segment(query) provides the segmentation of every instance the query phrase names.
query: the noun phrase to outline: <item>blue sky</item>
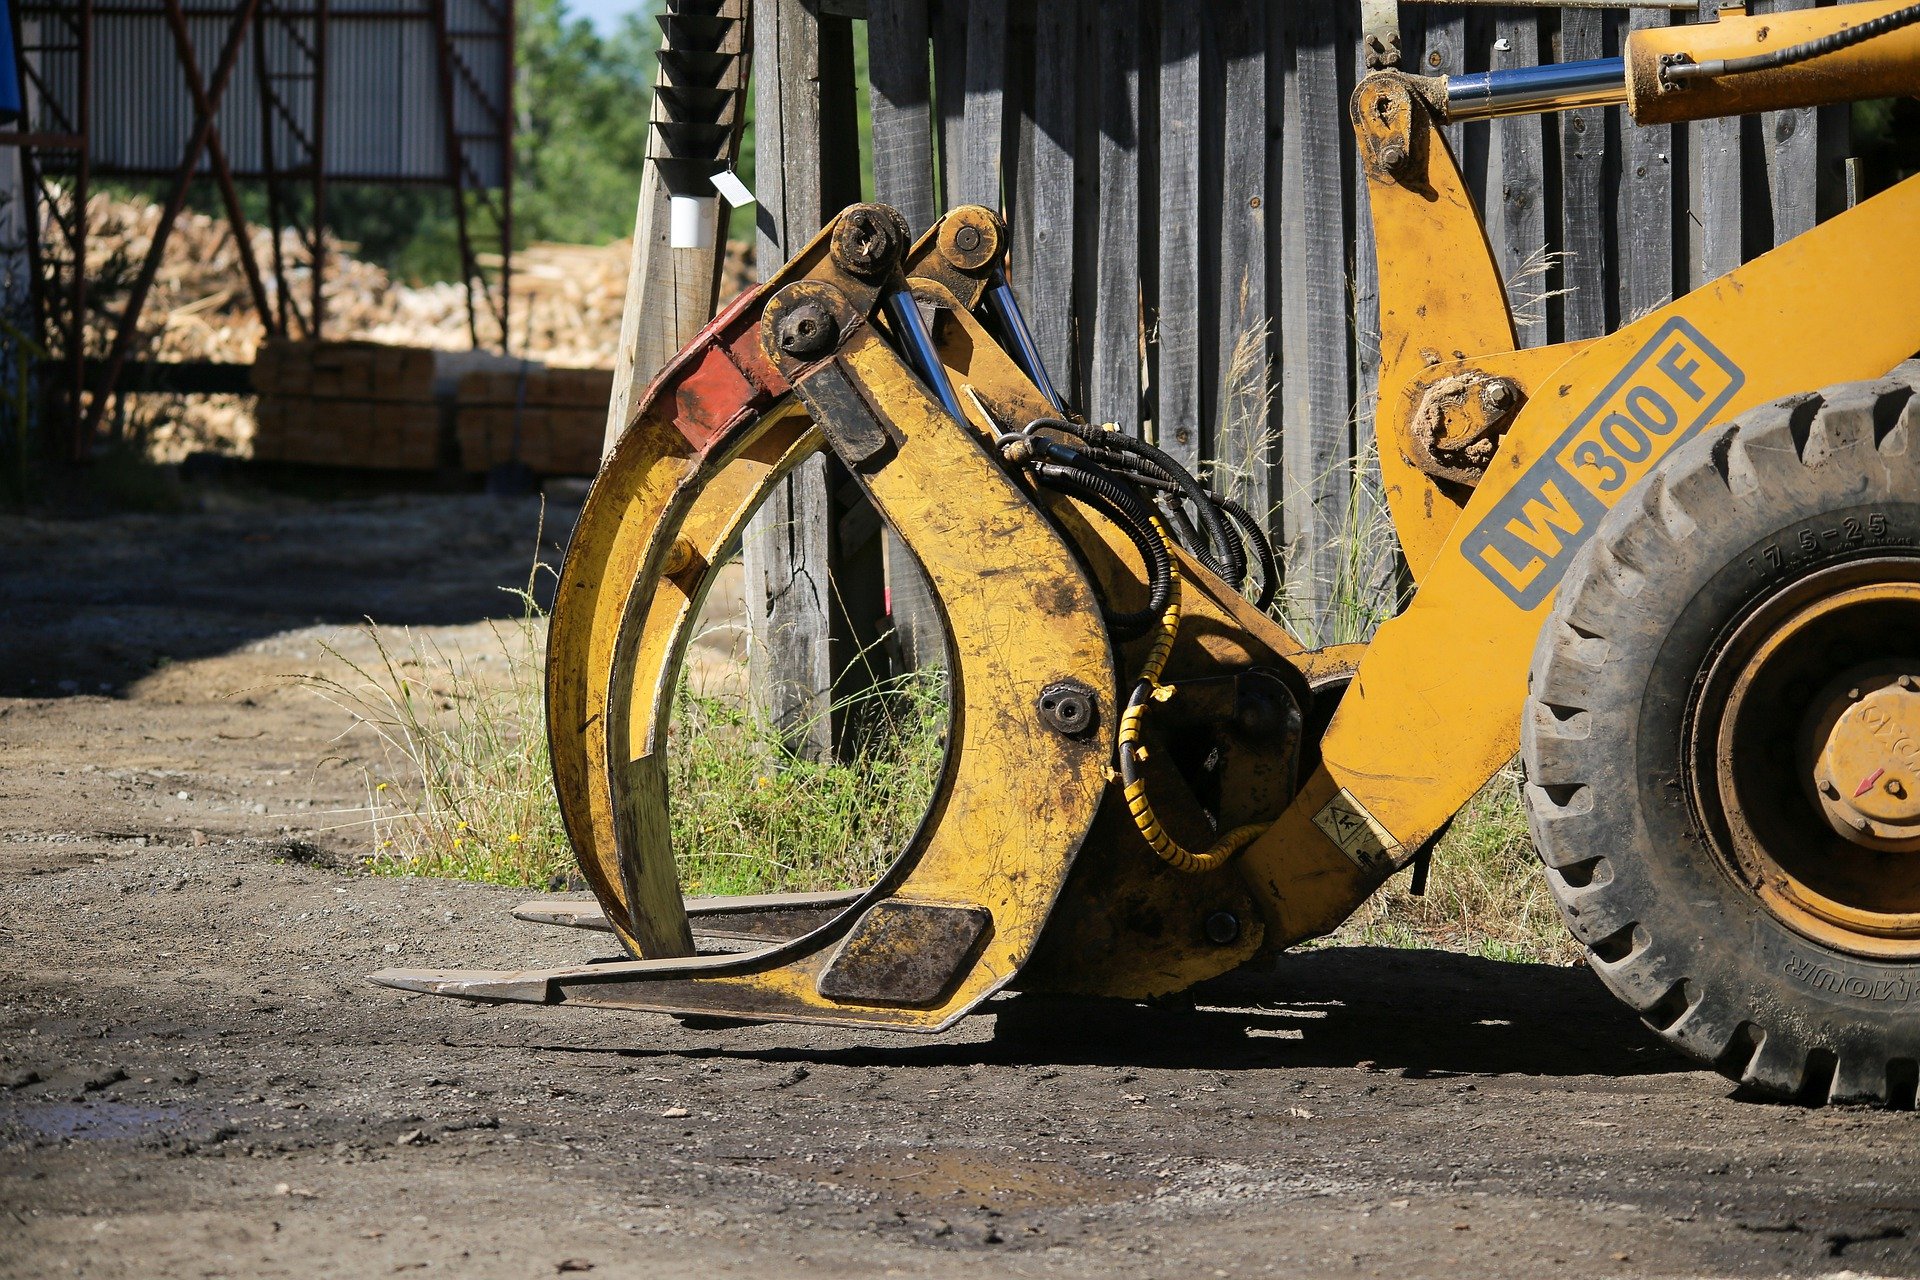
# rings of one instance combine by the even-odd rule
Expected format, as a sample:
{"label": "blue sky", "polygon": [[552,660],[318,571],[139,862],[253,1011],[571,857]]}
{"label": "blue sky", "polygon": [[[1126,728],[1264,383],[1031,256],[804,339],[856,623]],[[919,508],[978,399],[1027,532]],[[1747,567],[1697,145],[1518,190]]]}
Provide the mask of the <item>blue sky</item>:
{"label": "blue sky", "polygon": [[567,0],[566,7],[571,16],[589,19],[602,34],[611,33],[623,15],[642,11],[645,7],[644,0]]}

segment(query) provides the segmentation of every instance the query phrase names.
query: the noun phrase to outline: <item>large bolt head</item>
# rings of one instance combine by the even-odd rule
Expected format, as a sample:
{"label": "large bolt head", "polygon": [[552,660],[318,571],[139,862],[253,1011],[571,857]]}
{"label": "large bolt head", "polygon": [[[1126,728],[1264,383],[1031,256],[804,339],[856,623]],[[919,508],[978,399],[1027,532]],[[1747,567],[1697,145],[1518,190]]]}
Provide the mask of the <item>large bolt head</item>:
{"label": "large bolt head", "polygon": [[1238,918],[1232,912],[1221,910],[1209,914],[1204,921],[1203,928],[1206,936],[1211,943],[1223,946],[1230,945],[1238,939],[1241,927]]}
{"label": "large bolt head", "polygon": [[815,359],[831,350],[838,338],[837,323],[830,310],[819,301],[806,301],[793,306],[779,321],[775,340],[784,354],[797,359]]}
{"label": "large bolt head", "polygon": [[1041,692],[1036,709],[1042,722],[1065,737],[1079,737],[1093,728],[1097,720],[1097,702],[1095,693],[1090,687],[1076,680],[1069,679],[1049,683]]}
{"label": "large bolt head", "polygon": [[859,207],[849,211],[836,224],[832,240],[832,252],[837,265],[850,273],[869,279],[882,275],[890,268],[902,247],[890,221],[881,211],[870,207]]}

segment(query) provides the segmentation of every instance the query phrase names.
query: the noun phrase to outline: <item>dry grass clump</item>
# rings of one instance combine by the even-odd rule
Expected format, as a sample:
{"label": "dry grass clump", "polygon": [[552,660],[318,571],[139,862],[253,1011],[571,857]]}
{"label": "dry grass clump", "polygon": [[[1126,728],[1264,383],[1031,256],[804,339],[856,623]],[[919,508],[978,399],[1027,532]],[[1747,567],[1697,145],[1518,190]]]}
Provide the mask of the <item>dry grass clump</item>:
{"label": "dry grass clump", "polygon": [[355,728],[373,735],[381,761],[367,770],[366,812],[351,823],[367,830],[366,866],[375,873],[432,875],[502,884],[548,887],[564,883],[573,860],[555,798],[542,716],[544,623],[528,591],[520,619],[492,626],[492,645],[483,654],[449,650],[408,628],[392,633],[370,623],[364,629],[376,656],[372,662],[358,662],[334,645],[322,646],[345,670],[341,675],[311,674],[300,682],[349,714]]}
{"label": "dry grass clump", "polygon": [[[324,646],[342,671],[302,676],[299,681],[340,708],[377,744],[378,764],[367,768],[367,805],[347,825],[367,831],[366,867],[375,873],[427,875],[542,888],[565,887],[575,864],[555,798],[543,716],[545,620],[528,587],[519,619],[492,625],[492,644],[482,653],[452,651],[407,628],[395,632],[366,624],[374,659],[357,662],[339,646]],[[670,828],[682,886],[689,894],[729,894],[857,887],[870,883],[889,865],[925,813],[944,759],[948,701],[944,673],[928,670],[859,694],[860,747],[848,761],[810,761],[789,750],[781,733],[735,695],[703,693],[683,678],[669,732]]]}
{"label": "dry grass clump", "polygon": [[1398,876],[1359,909],[1329,940],[1334,944],[1366,944],[1462,951],[1500,960],[1570,962],[1582,952],[1565,927],[1540,871],[1527,827],[1518,763],[1508,766],[1487,783],[1460,812],[1434,852],[1425,896],[1415,897],[1407,891],[1410,875]]}

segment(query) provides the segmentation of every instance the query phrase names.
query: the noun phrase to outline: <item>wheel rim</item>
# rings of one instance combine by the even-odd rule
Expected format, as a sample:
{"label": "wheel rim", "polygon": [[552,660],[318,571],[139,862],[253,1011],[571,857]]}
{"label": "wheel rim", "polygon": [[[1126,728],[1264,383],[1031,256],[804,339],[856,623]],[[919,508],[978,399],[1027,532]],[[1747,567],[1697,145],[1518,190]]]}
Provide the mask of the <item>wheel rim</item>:
{"label": "wheel rim", "polygon": [[1720,865],[1773,915],[1810,940],[1854,954],[1891,959],[1920,959],[1920,559],[1890,556],[1835,564],[1785,586],[1748,613],[1719,647],[1690,702],[1688,789]]}

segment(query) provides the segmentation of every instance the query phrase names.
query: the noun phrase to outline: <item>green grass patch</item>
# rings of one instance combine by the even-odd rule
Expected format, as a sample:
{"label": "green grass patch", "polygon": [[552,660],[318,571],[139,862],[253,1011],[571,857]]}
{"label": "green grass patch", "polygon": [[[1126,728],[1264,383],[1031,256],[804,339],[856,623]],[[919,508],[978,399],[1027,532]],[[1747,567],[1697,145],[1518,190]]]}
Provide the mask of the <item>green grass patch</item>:
{"label": "green grass patch", "polygon": [[944,673],[934,670],[900,678],[861,694],[851,709],[865,724],[856,753],[846,762],[808,760],[789,750],[778,732],[739,699],[698,694],[682,682],[669,735],[669,788],[672,835],[682,885],[687,893],[704,895],[803,891],[860,887],[874,882],[905,846],[929,806],[944,756],[948,714]]}
{"label": "green grass patch", "polygon": [[[448,649],[411,630],[363,629],[374,657],[356,661],[343,646],[325,646],[339,673],[303,675],[301,682],[346,712],[377,744],[378,763],[366,769],[366,815],[354,820],[370,837],[362,863],[375,874],[416,874],[547,889],[565,887],[575,867],[554,792],[542,710],[545,620],[522,592],[527,609],[517,621],[492,626],[491,642],[478,654]],[[927,808],[944,759],[947,713],[945,673],[927,670],[866,691],[840,709],[859,725],[857,752],[847,761],[813,761],[794,753],[781,733],[736,696],[702,693],[682,678],[668,735],[671,835],[682,887],[693,895],[785,892],[860,887],[874,881],[906,844]]]}
{"label": "green grass patch", "polygon": [[[491,642],[480,654],[445,649],[416,633],[366,628],[374,659],[356,662],[334,647],[341,675],[303,677],[304,683],[347,711],[379,743],[379,763],[367,770],[366,867],[377,874],[417,874],[547,889],[566,887],[575,868],[554,795],[542,711],[545,623],[527,592],[523,617],[493,627]],[[858,749],[847,762],[805,759],[740,695],[703,692],[684,681],[676,696],[668,749],[671,832],[682,889],[692,896],[857,888],[874,882],[911,837],[928,807],[944,759],[948,714],[945,674],[933,670],[873,688],[844,710],[861,725]],[[1414,898],[1403,874],[1361,907],[1329,942],[1443,948],[1507,960],[1567,961],[1578,954],[1544,885],[1528,836],[1517,768],[1509,766],[1468,802],[1435,852],[1427,893]]]}
{"label": "green grass patch", "polygon": [[1412,876],[1404,872],[1363,905],[1329,938],[1329,943],[1441,948],[1505,960],[1568,962],[1581,953],[1565,927],[1542,876],[1527,828],[1517,763],[1499,772],[1460,812],[1434,852],[1426,894],[1417,898],[1407,891]]}

